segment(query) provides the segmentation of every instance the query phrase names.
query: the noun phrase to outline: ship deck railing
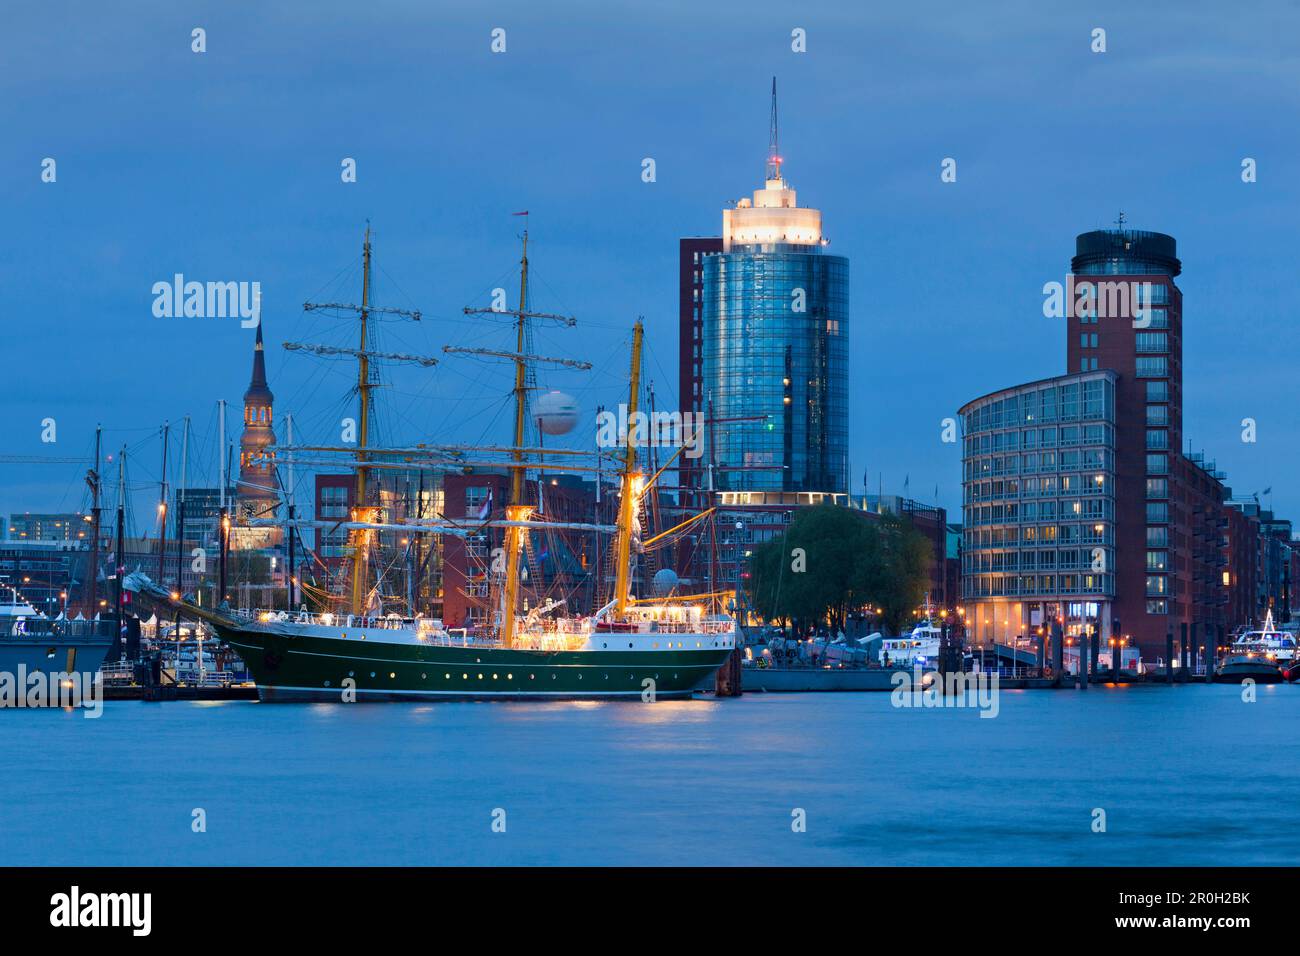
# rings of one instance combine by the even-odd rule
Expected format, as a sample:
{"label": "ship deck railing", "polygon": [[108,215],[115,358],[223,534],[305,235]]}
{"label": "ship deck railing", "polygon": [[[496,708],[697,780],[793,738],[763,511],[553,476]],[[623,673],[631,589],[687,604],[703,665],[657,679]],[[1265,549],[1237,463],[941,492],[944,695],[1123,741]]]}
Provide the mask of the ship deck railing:
{"label": "ship deck railing", "polygon": [[67,639],[83,639],[95,637],[112,637],[114,626],[113,619],[89,620],[59,620],[47,618],[27,618],[17,622],[0,632],[0,637]]}
{"label": "ship deck railing", "polygon": [[176,682],[181,685],[197,687],[224,687],[236,681],[232,672],[222,670],[218,671],[206,670],[201,674],[197,669],[187,669],[175,670]]}
{"label": "ship deck railing", "polygon": [[[284,611],[262,611],[240,607],[234,615],[245,620],[270,623],[283,622],[354,628],[401,630],[417,629],[430,644],[460,646],[500,646],[500,642],[495,636],[469,635],[466,629],[443,630],[434,619],[391,616],[369,617]],[[563,638],[566,645],[585,640],[593,633],[610,634],[730,634],[734,626],[732,621],[638,621],[636,629],[600,629],[592,618],[572,619],[542,618],[529,624],[528,629]]]}
{"label": "ship deck railing", "polygon": [[258,609],[240,608],[233,612],[234,616],[245,620],[268,623],[285,622],[355,628],[404,630],[422,626],[431,627],[436,619],[392,616],[369,617],[365,616],[297,611],[270,611]]}
{"label": "ship deck railing", "polygon": [[104,684],[131,684],[134,680],[134,666],[131,662],[119,661],[101,663],[99,671]]}

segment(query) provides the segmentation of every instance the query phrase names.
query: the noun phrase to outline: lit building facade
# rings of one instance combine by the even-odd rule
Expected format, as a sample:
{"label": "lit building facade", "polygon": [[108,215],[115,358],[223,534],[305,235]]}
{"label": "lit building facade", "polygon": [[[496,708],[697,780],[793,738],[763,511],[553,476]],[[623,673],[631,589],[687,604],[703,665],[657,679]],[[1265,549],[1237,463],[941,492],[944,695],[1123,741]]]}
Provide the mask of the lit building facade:
{"label": "lit building facade", "polygon": [[71,613],[80,610],[90,615],[94,612],[85,604],[86,584],[90,576],[89,541],[41,540],[25,539],[0,543],[0,584],[6,593],[0,594],[0,600],[8,601],[14,595],[7,589],[18,591],[15,600],[25,600],[39,611],[54,618],[66,607]]}
{"label": "lit building facade", "polygon": [[691,377],[683,377],[682,399],[710,422],[705,461],[694,466],[713,470],[712,486],[718,490],[846,493],[848,489],[848,399],[849,265],[846,258],[826,253],[819,210],[798,206],[796,194],[785,179],[777,149],[774,86],[772,114],[772,140],[764,186],[723,213],[721,251],[711,252],[706,240],[694,240],[689,264],[684,243],[682,269],[691,268],[691,292],[700,302],[691,301]]}
{"label": "lit building facade", "polygon": [[91,515],[79,513],[15,513],[10,515],[7,524],[8,539],[16,541],[89,541],[91,534]]}
{"label": "lit building facade", "polygon": [[[214,555],[220,548],[220,516],[223,501],[228,508],[236,499],[236,489],[228,486],[223,494],[220,488],[197,488],[177,489],[174,493],[174,501],[170,512],[177,518],[172,534],[178,535],[183,532],[185,540],[193,540]],[[183,510],[183,522],[179,519]]]}
{"label": "lit building facade", "polygon": [[1051,619],[1064,618],[1067,633],[1078,634],[1084,626],[1100,626],[1103,637],[1109,639],[1115,593],[1116,373],[1099,369],[1011,387],[979,398],[960,408],[963,424],[963,540],[961,549],[964,613],[968,639],[976,643],[1014,643]]}

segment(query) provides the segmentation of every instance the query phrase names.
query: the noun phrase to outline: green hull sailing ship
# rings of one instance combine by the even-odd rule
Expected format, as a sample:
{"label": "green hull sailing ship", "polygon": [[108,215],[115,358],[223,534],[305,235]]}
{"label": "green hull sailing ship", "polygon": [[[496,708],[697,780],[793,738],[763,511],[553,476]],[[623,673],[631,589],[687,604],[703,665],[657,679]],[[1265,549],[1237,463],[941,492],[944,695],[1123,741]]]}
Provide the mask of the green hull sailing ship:
{"label": "green hull sailing ship", "polygon": [[[477,352],[514,363],[514,442],[510,447],[479,450],[501,453],[510,477],[510,496],[503,519],[461,524],[445,519],[382,523],[377,508],[367,505],[367,477],[383,449],[368,446],[370,359],[416,360],[428,366],[435,360],[373,352],[367,335],[366,320],[376,309],[370,303],[370,240],[366,233],[359,350],[332,350],[356,355],[359,367],[360,425],[357,448],[285,447],[274,451],[348,451],[354,455],[356,509],[342,526],[349,532],[352,555],[349,596],[338,612],[234,611],[227,606],[202,607],[136,573],[125,584],[154,606],[204,621],[239,654],[253,676],[262,701],[407,701],[418,700],[683,698],[705,685],[737,647],[736,626],[729,616],[711,612],[717,595],[673,595],[640,601],[631,594],[632,566],[639,543],[639,505],[664,468],[648,479],[639,471],[634,441],[624,440],[617,519],[614,526],[546,521],[525,498],[526,473],[540,464],[543,449],[526,447],[526,409],[530,365],[543,362],[590,368],[585,364],[527,354],[529,320],[563,318],[527,310],[527,235],[524,231],[519,310],[464,310],[514,316],[516,336],[514,352],[447,348],[444,352]],[[484,527],[504,528],[504,571],[496,582],[495,620],[480,633],[447,629],[439,619],[369,613],[366,550],[373,534],[381,530],[466,537]],[[530,533],[568,530],[613,534],[613,598],[589,616],[555,614],[565,603],[549,600],[521,614],[522,559]],[[628,418],[637,409],[643,330],[639,320],[633,331]],[[562,463],[589,452],[545,448],[546,470],[588,470]],[[292,525],[338,528],[340,523],[289,519]],[[463,448],[450,461],[462,463]]]}

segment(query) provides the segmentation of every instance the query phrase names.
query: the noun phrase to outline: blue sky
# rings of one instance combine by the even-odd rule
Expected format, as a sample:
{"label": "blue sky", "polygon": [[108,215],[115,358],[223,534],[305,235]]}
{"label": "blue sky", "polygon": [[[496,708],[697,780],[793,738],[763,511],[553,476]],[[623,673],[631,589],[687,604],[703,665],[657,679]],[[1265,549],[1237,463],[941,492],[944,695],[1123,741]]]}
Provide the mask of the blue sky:
{"label": "blue sky", "polygon": [[[346,408],[347,365],[283,352],[283,340],[350,344],[347,324],[302,313],[305,299],[357,300],[360,239],[368,217],[376,231],[377,301],[424,312],[422,324],[384,324],[388,349],[439,354],[443,345],[504,343],[495,326],[459,313],[504,284],[515,298],[518,210],[530,209],[536,308],[578,315],[581,330],[541,332],[538,350],[589,358],[595,371],[542,378],[578,396],[592,424],[596,403],[619,401],[631,322],[645,315],[650,350],[646,367],[664,406],[676,400],[677,239],[717,233],[724,204],[758,187],[766,151],[769,78],[779,76],[784,167],[803,204],[821,208],[833,251],[851,258],[852,476],[898,491],[959,508],[959,447],[940,442],[941,421],[967,400],[1000,387],[1065,371],[1064,330],[1041,315],[1042,283],[1065,278],[1076,233],[1108,225],[1122,208],[1132,226],[1174,234],[1184,266],[1186,436],[1224,467],[1238,493],[1272,487],[1278,511],[1300,513],[1293,371],[1297,192],[1297,4],[1097,3],[907,4],[667,3],[621,8],[605,2],[460,4],[397,2],[295,4],[136,2],[124,14],[97,4],[52,2],[9,9],[0,43],[1,308],[6,319],[4,446],[8,455],[88,456],[97,420],[111,449],[127,442],[140,515],[158,470],[157,426],[193,416],[195,483],[215,476],[215,399],[238,403],[247,383],[252,333],[230,319],[155,319],[150,288],[178,272],[202,281],[260,281],[276,411],[297,414],[300,438],[331,439]],[[435,370],[396,372],[385,399],[387,436],[396,441],[504,438],[504,368],[450,360]],[[82,503],[81,466],[0,464],[0,512],[75,508]],[[358,183],[340,183],[342,158],[357,159]],[[1258,160],[1258,183],[1241,183],[1242,158]],[[1241,418],[1257,419],[1258,443],[1241,442]],[[192,28],[207,29],[207,53],[190,52]],[[507,53],[489,52],[492,28],[506,29]],[[42,158],[57,159],[57,183],[40,182]],[[939,181],[944,157],[958,160],[957,183]],[[1107,30],[1107,53],[1090,52],[1092,28]],[[41,420],[56,419],[58,443],[41,443]],[[791,52],[790,31],[807,30],[807,53]],[[656,159],[657,182],[641,182],[642,158]]]}

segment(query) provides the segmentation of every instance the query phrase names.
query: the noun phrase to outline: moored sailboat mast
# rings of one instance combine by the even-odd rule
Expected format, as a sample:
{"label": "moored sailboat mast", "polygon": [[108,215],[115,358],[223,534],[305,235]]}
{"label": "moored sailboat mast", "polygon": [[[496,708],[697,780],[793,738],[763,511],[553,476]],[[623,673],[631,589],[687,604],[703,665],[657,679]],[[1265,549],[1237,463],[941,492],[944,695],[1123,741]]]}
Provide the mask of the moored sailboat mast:
{"label": "moored sailboat mast", "polygon": [[[526,337],[528,268],[527,245],[528,234],[525,228],[522,238],[521,270],[519,308],[516,318],[515,394],[515,422],[512,458],[510,499],[506,509],[507,521],[522,521],[528,518],[530,510],[523,502],[523,489],[526,471],[524,463],[527,365],[525,354]],[[501,637],[504,646],[512,647],[514,642],[518,601],[519,565],[525,531],[515,525],[505,528],[506,569],[500,617]]]}
{"label": "moored sailboat mast", "polygon": [[[635,443],[630,434],[625,437],[626,449],[618,516],[616,524],[614,615],[620,618],[626,611],[630,596],[630,576],[632,529],[639,493],[637,483]],[[642,322],[639,318],[634,327],[633,336],[628,413],[629,422],[635,421],[638,401],[643,330]]]}
{"label": "moored sailboat mast", "polygon": [[[360,314],[360,338],[358,348],[358,386],[359,405],[357,458],[359,463],[355,474],[354,521],[365,521],[369,515],[366,509],[367,471],[365,465],[369,434],[370,400],[368,332],[371,258],[370,229],[367,225],[363,249],[363,278]],[[353,531],[353,544],[350,605],[352,614],[362,614],[367,594],[367,548],[370,531],[363,529]]]}
{"label": "moored sailboat mast", "polygon": [[367,569],[371,529],[357,525],[372,524],[373,511],[368,504],[368,473],[372,468],[369,451],[371,408],[370,358],[404,362],[413,362],[427,366],[436,364],[438,360],[428,357],[375,352],[369,348],[369,321],[372,315],[389,314],[420,320],[421,312],[375,306],[371,305],[371,229],[367,223],[363,245],[363,269],[361,306],[339,303],[304,303],[304,311],[335,310],[356,312],[360,319],[359,347],[355,350],[325,346],[284,343],[286,349],[307,351],[328,355],[353,355],[358,361],[358,378],[357,383],[359,410],[355,456],[355,480],[350,539],[352,551],[349,602],[350,614],[359,615],[364,612],[369,594]]}
{"label": "moored sailboat mast", "polygon": [[591,363],[560,358],[551,358],[527,353],[527,320],[546,319],[571,327],[577,323],[571,316],[531,312],[527,309],[528,281],[527,229],[522,237],[520,296],[517,310],[465,308],[465,314],[513,315],[515,319],[516,347],[513,353],[487,349],[444,347],[444,352],[493,356],[512,360],[515,367],[515,417],[513,443],[510,449],[510,496],[505,509],[505,573],[498,610],[500,639],[505,647],[514,647],[517,631],[516,615],[519,601],[520,560],[533,508],[524,501],[524,488],[529,454],[540,449],[529,449],[525,436],[529,363],[547,363],[588,371]]}

